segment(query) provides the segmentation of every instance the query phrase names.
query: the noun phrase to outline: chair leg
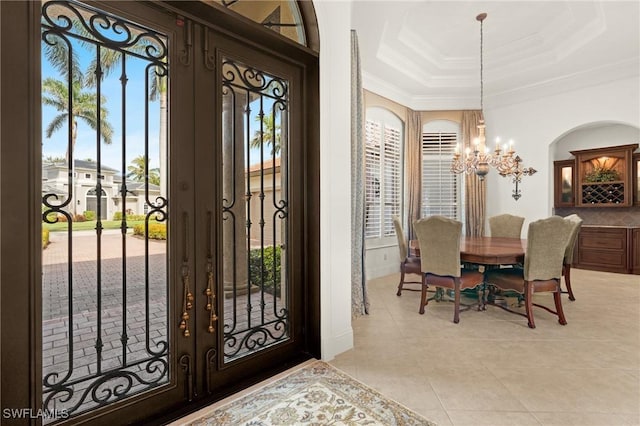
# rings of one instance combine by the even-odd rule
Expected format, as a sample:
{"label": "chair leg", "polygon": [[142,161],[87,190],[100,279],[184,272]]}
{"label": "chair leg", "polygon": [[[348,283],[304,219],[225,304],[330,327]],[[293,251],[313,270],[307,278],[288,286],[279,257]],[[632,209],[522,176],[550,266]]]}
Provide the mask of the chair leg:
{"label": "chair leg", "polygon": [[478,311],[480,311],[484,309],[486,309],[483,302],[484,300],[482,287],[484,286],[482,285],[480,285],[476,287],[476,291],[478,299]]}
{"label": "chair leg", "polygon": [[530,282],[525,282],[525,286],[524,290],[525,296],[525,305],[526,313],[528,321],[528,327],[534,329],[535,325],[533,314],[533,305],[532,301],[533,297],[533,288]]}
{"label": "chair leg", "polygon": [[570,264],[566,264],[564,265],[564,269],[565,275],[564,273],[567,291],[569,295],[569,300],[574,301],[576,300],[572,291],[570,274],[571,266]]}
{"label": "chair leg", "polygon": [[453,322],[457,324],[459,322],[460,300],[460,283],[459,279],[455,278],[454,279],[454,318]]}
{"label": "chair leg", "polygon": [[558,286],[558,291],[554,292],[553,295],[557,314],[559,318],[558,321],[561,325],[565,325],[567,324],[562,307],[561,296],[560,286]]}
{"label": "chair leg", "polygon": [[422,283],[421,300],[419,312],[420,314],[424,314],[425,308],[425,307],[428,303],[427,294],[427,290],[428,288],[426,278],[426,274],[421,274],[422,276]]}
{"label": "chair leg", "polygon": [[400,281],[398,285],[398,289],[396,294],[397,296],[401,296],[401,293],[403,289],[403,285],[405,276],[405,267],[404,263],[401,263],[400,268],[401,268],[401,272]]}

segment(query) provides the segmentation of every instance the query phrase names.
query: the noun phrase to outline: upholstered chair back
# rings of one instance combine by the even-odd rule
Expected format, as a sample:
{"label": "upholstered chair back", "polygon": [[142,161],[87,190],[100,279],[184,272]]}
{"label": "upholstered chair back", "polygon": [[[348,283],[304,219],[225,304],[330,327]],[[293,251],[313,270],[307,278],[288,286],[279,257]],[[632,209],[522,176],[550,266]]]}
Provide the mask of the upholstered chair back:
{"label": "upholstered chair back", "polygon": [[408,247],[401,222],[399,216],[393,216],[393,222],[398,242],[399,252],[400,250],[400,258],[401,262],[407,258],[408,254]]}
{"label": "upholstered chair back", "polygon": [[528,281],[558,279],[562,276],[562,268],[565,251],[568,244],[573,224],[559,216],[554,216],[533,222],[529,225],[527,237],[527,248],[524,265],[524,279]]}
{"label": "upholstered chair back", "polygon": [[570,222],[573,226],[571,232],[568,244],[565,250],[564,263],[569,264],[573,263],[574,252],[577,239],[583,221],[577,214],[573,214],[564,218],[565,220]]}
{"label": "upholstered chair back", "polygon": [[489,218],[489,223],[491,236],[494,237],[521,238],[522,227],[524,222],[524,217],[516,216],[508,214],[501,214]]}
{"label": "upholstered chair back", "polygon": [[419,241],[421,257],[421,269],[423,273],[429,273],[444,276],[460,277],[461,270],[460,263],[460,241],[462,229],[462,223],[442,216],[432,216],[430,217],[421,219],[414,222],[414,229]]}

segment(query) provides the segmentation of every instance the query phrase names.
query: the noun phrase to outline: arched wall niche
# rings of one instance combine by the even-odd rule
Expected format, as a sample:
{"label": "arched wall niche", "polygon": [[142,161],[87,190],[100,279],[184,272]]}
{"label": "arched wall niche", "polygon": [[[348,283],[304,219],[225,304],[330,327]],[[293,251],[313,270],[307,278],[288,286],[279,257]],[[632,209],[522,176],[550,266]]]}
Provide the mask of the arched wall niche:
{"label": "arched wall niche", "polygon": [[[633,144],[640,142],[640,128],[635,125],[618,121],[608,121],[604,120],[581,124],[570,129],[561,134],[550,144],[549,153],[549,175],[550,189],[549,193],[550,203],[553,207],[554,161],[573,159],[571,151]],[[564,216],[571,214],[578,214],[583,220],[585,225],[604,225],[635,226],[640,225],[640,207],[636,206],[631,207],[609,208],[591,208],[569,207],[553,208],[553,214]],[[637,148],[636,153],[640,152]]]}

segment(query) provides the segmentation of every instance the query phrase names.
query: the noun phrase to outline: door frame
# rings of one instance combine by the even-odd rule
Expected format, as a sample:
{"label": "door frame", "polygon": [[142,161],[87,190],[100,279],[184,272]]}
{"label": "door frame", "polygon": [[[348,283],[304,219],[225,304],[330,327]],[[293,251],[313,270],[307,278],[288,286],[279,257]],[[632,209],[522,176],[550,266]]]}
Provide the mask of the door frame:
{"label": "door frame", "polygon": [[[0,2],[0,90],[2,94],[0,101],[1,120],[4,125],[0,127],[0,242],[0,373],[3,378],[0,388],[0,408],[11,408],[36,410],[42,406],[41,323],[41,250],[40,215],[41,157],[40,10],[40,2]],[[265,28],[242,17],[236,16],[220,6],[212,7],[199,2],[166,1],[146,3],[215,26],[219,31],[281,59],[299,64],[303,70],[303,96],[306,107],[303,131],[305,139],[303,187],[305,192],[303,233],[305,286],[304,291],[304,334],[306,355],[320,358],[320,174],[319,125],[319,58],[317,52],[288,40]],[[183,415],[277,373],[273,370],[264,372],[218,394],[184,405],[182,409],[167,415],[166,420]],[[25,418],[11,424],[30,424],[38,421]],[[278,370],[283,370],[293,364],[284,363]]]}

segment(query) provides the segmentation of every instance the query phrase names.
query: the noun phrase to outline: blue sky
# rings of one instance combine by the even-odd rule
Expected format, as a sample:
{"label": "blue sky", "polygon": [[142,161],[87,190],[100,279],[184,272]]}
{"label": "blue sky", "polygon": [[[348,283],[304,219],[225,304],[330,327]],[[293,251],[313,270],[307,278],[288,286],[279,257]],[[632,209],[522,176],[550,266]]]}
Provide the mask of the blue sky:
{"label": "blue sky", "polygon": [[[126,130],[123,126],[122,113],[122,88],[120,80],[121,68],[120,63],[103,79],[101,89],[108,112],[108,119],[114,131],[111,145],[101,144],[101,164],[118,170],[122,170],[122,135],[126,134],[126,166],[136,157],[144,154],[145,128],[144,108],[147,103],[149,107],[149,122],[148,131],[150,168],[159,167],[159,120],[160,114],[158,101],[150,102],[145,97],[145,75],[148,62],[132,57],[127,58]],[[42,143],[43,157],[65,157],[68,143],[66,121],[64,126],[53,134],[51,138],[46,138],[46,127],[58,113],[53,107],[43,105],[42,116]],[[97,161],[96,134],[83,120],[79,119],[77,140],[74,155],[76,159]],[[81,68],[84,73],[95,54],[95,49],[74,43],[74,48],[78,53]],[[50,77],[65,81],[51,65],[43,53],[42,62],[42,80]],[[258,102],[252,102],[249,124],[251,136],[259,127],[259,122],[255,118],[259,110]],[[252,163],[258,162],[260,157],[258,149],[252,149],[250,153]],[[272,102],[265,97],[265,114],[271,111]],[[270,150],[265,147],[265,160],[270,160]],[[86,88],[85,91],[95,93],[95,88]]]}
{"label": "blue sky", "polygon": [[[145,61],[134,58],[127,58],[127,64],[126,125],[126,130],[123,126],[122,113],[122,96],[120,79],[121,69],[119,64],[103,81],[101,88],[102,94],[106,99],[106,106],[109,113],[108,118],[114,131],[111,145],[102,144],[101,149],[102,164],[120,170],[122,161],[122,137],[125,133],[127,146],[126,159],[127,166],[134,157],[144,154],[145,127],[144,123],[145,89]],[[64,157],[67,149],[67,123],[50,137],[46,138],[46,128],[58,112],[52,107],[43,105],[42,114],[42,144],[43,156]],[[97,160],[96,139],[96,132],[80,119],[78,127],[78,135],[74,154],[76,159],[88,159]],[[149,147],[150,167],[159,167],[159,102],[149,102]],[[91,52],[85,47],[75,45],[82,70],[86,71],[88,65],[95,52]],[[42,64],[42,80],[50,77],[65,81],[51,65],[43,53]],[[95,88],[86,88],[85,91],[95,93]]]}

